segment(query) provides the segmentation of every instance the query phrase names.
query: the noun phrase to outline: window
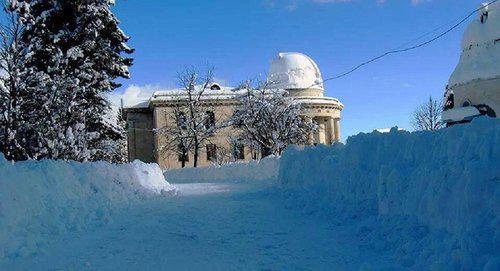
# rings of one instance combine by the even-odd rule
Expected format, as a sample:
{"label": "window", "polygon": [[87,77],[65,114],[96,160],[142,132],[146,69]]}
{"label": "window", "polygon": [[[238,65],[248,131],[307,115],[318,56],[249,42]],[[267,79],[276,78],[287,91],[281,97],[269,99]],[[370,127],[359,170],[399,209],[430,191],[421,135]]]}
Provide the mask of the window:
{"label": "window", "polygon": [[270,156],[272,153],[270,149],[268,148],[262,148],[261,150],[261,154],[262,158],[264,158]]}
{"label": "window", "polygon": [[448,110],[454,108],[454,93],[452,92],[448,94],[447,97],[445,97],[446,100],[444,106],[444,110]]}
{"label": "window", "polygon": [[215,83],[211,85],[210,89],[213,90],[221,90],[221,88],[219,84]]}
{"label": "window", "polygon": [[207,154],[207,161],[214,161],[216,160],[217,150],[217,146],[214,144],[207,144],[206,148]]}
{"label": "window", "polygon": [[239,110],[235,110],[233,114],[234,118],[233,126],[237,128],[239,128],[243,127],[243,120],[242,115],[243,117],[243,111],[238,109]]}
{"label": "window", "polygon": [[184,130],[188,129],[187,128],[187,123],[186,116],[184,112],[177,112],[176,115],[176,122],[178,126],[179,127]]}
{"label": "window", "polygon": [[215,113],[211,111],[207,111],[206,114],[205,122],[205,126],[207,129],[214,128],[215,126]]}
{"label": "window", "polygon": [[244,145],[241,141],[237,141],[233,143],[233,149],[232,147],[233,153],[233,158],[237,160],[244,160],[245,158]]}
{"label": "window", "polygon": [[126,129],[129,130],[129,129],[132,130],[135,128],[135,121],[129,120],[128,122],[127,120]]}
{"label": "window", "polygon": [[189,158],[188,151],[186,150],[183,151],[183,147],[185,150],[185,147],[181,144],[179,144],[178,147],[178,161],[181,162],[189,162]]}
{"label": "window", "polygon": [[482,13],[480,19],[481,23],[485,23],[488,18],[489,12],[485,9]]}

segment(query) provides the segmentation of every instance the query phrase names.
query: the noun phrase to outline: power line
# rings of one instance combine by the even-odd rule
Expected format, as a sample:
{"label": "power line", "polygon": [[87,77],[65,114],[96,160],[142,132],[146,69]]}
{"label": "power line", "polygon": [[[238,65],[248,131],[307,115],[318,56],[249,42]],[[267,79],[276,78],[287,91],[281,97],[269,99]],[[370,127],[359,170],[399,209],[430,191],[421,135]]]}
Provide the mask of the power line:
{"label": "power line", "polygon": [[[432,30],[411,41],[404,44],[400,46],[395,49],[388,51],[382,54],[360,64],[345,72],[336,76],[328,78],[322,81],[322,83],[344,77],[350,74],[364,66],[376,61],[389,55],[399,53],[405,52],[419,48],[427,45],[437,40],[446,35],[458,27],[479,11],[499,1],[500,0],[494,0],[474,10],[469,13],[458,22],[456,23],[450,28],[438,35],[426,41],[419,44],[413,46],[399,49],[409,43],[413,42],[414,40],[418,40],[434,32],[451,23],[451,22],[447,23]],[[457,20],[453,20],[453,22]]]}

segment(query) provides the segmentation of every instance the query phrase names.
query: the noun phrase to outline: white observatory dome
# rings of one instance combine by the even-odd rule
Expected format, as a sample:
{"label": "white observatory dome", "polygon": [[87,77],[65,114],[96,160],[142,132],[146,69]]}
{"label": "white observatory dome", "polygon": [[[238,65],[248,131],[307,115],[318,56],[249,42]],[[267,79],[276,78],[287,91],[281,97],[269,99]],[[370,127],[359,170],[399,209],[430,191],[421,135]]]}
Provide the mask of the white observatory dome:
{"label": "white observatory dome", "polygon": [[278,57],[271,62],[268,79],[270,87],[289,90],[312,89],[320,90],[322,93],[324,90],[322,76],[316,63],[309,57],[300,53],[280,53]]}
{"label": "white observatory dome", "polygon": [[466,84],[474,80],[497,78],[500,76],[500,43],[498,42],[500,37],[500,1],[487,6],[481,5],[485,7],[478,12],[478,17],[470,23],[465,32],[461,43],[462,51],[460,61],[452,75],[449,81],[449,86],[452,87],[459,85]]}

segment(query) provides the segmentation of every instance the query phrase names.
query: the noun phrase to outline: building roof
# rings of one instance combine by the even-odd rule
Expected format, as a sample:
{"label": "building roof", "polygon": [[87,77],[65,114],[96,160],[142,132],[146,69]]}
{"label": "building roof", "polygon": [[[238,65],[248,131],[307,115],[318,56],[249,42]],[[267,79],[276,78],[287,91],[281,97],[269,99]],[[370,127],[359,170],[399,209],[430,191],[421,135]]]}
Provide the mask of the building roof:
{"label": "building roof", "polygon": [[[242,89],[238,89],[230,87],[221,86],[217,85],[221,89],[211,89],[209,88],[204,90],[202,95],[201,100],[225,100],[232,99],[239,95],[243,94],[246,90]],[[170,101],[181,100],[187,97],[186,91],[183,89],[173,89],[171,90],[164,90],[158,91],[154,93],[150,100],[151,102]],[[195,93],[200,93],[203,86],[200,85],[195,87],[196,90]]]}
{"label": "building roof", "polygon": [[[128,109],[148,109],[151,103],[172,102],[185,99],[187,96],[185,90],[181,89],[173,89],[171,90],[163,90],[155,92],[150,99],[141,100],[137,100],[133,103],[128,103],[124,106]],[[228,87],[221,87],[221,89],[214,90],[210,89],[206,89],[203,94],[201,100],[210,101],[226,101],[236,99],[238,96],[246,93],[248,89],[239,89]],[[326,97],[305,96],[295,97],[293,98],[298,102],[305,105],[330,105],[334,104],[343,109],[343,105],[336,98]],[[201,85],[196,87],[201,89]]]}
{"label": "building roof", "polygon": [[[343,106],[337,99],[328,97],[322,97],[324,89],[323,84],[323,80],[317,64],[309,57],[300,53],[280,53],[277,58],[272,61],[270,68],[267,87],[271,89],[298,90],[315,89],[321,91],[321,96],[312,96],[308,95],[294,97],[301,103],[311,105],[328,105],[335,104],[343,108]],[[170,90],[161,90],[154,92],[152,96],[148,99],[137,99],[124,105],[127,108],[134,109],[149,108],[152,103],[170,102],[187,98],[185,89],[172,89]],[[246,93],[247,89],[242,89],[224,86],[214,83],[203,91],[202,100],[210,101],[225,100],[233,100],[238,96]],[[199,85],[195,87],[198,93],[202,91],[203,86]]]}

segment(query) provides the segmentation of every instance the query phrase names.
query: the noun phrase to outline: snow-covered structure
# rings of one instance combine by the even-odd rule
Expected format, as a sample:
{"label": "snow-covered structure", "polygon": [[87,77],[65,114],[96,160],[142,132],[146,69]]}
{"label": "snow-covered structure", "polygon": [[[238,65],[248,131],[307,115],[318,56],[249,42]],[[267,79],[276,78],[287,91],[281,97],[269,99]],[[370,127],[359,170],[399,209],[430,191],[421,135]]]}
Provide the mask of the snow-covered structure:
{"label": "snow-covered structure", "polygon": [[496,2],[490,5],[482,4],[482,9],[479,10],[477,18],[473,20],[464,33],[461,45],[462,53],[458,64],[451,76],[447,87],[446,100],[446,107],[442,117],[444,121],[449,123],[466,121],[478,115],[488,115],[492,117],[497,117],[500,113],[500,2]]}
{"label": "snow-covered structure", "polygon": [[[303,90],[307,88],[311,92],[323,92],[324,88],[321,73],[317,64],[309,57],[300,53],[280,53],[277,59],[274,59],[271,63],[268,81],[275,87],[279,89]],[[303,94],[303,91],[297,94]]]}
{"label": "snow-covered structure", "polygon": [[[302,104],[302,114],[305,118],[318,124],[319,128],[315,134],[311,136],[310,144],[324,144],[328,145],[340,140],[340,114],[344,106],[337,99],[324,96],[323,80],[317,64],[309,57],[300,53],[280,53],[276,59],[272,60],[267,80],[269,88],[286,90],[296,101]],[[159,146],[164,145],[165,139],[161,134],[154,132],[169,125],[174,106],[185,97],[186,91],[182,89],[158,90],[147,100],[137,101],[133,103],[126,101],[124,111],[128,124],[129,160],[138,159],[145,162],[156,162],[163,168],[173,169],[182,167],[182,159],[193,162],[191,155],[181,157],[171,151],[161,152]],[[200,100],[213,117],[217,123],[229,119],[240,103],[238,98],[248,90],[222,86],[215,83],[205,90]],[[238,132],[233,126],[216,131],[206,152],[200,153],[199,166],[208,166],[213,164],[214,150],[228,154],[237,153],[233,160],[240,160],[247,161],[251,160],[254,154],[248,146],[233,146],[232,138],[238,135]],[[237,152],[233,152],[233,148],[239,148]]]}

